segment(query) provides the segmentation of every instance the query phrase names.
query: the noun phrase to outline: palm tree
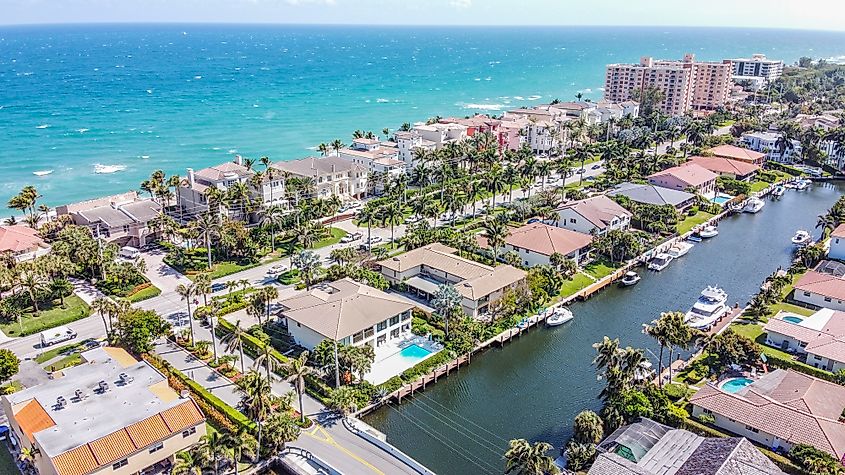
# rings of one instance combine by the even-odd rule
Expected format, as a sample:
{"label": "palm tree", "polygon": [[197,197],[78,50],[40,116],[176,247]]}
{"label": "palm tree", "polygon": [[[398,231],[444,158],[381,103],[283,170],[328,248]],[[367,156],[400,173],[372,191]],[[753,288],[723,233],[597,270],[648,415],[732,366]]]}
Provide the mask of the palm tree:
{"label": "palm tree", "polygon": [[335,151],[335,154],[338,154],[340,149],[344,148],[345,144],[339,139],[334,139],[330,144],[331,149]]}
{"label": "palm tree", "polygon": [[391,201],[379,209],[379,214],[382,225],[389,225],[391,232],[391,239],[392,247],[395,248],[394,230],[394,226],[402,222],[404,215],[400,204],[396,201]]}
{"label": "palm tree", "polygon": [[667,318],[668,337],[667,340],[669,344],[669,379],[671,382],[672,376],[672,363],[674,352],[676,348],[683,349],[689,348],[695,338],[696,334],[694,330],[685,322],[685,314],[681,312],[668,312],[665,317],[661,313],[661,318]]}
{"label": "palm tree", "polygon": [[247,334],[242,328],[240,324],[240,320],[235,322],[235,324],[231,331],[221,338],[221,343],[225,345],[226,351],[231,353],[237,349],[239,352],[239,357],[241,365],[241,374],[245,373],[243,343]]}
{"label": "palm tree", "polygon": [[20,277],[18,282],[21,287],[27,291],[33,306],[33,315],[38,315],[39,311],[38,302],[38,295],[42,292],[48,290],[48,284],[47,280],[35,266],[31,264],[26,266],[22,266]]}
{"label": "palm tree", "polygon": [[598,370],[603,370],[615,368],[621,366],[619,343],[618,339],[611,340],[606,336],[604,336],[602,342],[593,344],[593,348],[596,349],[597,354],[593,362]]}
{"label": "palm tree", "polygon": [[253,453],[256,448],[256,439],[249,433],[248,428],[240,427],[237,432],[229,434],[227,438],[227,444],[233,454],[235,470],[235,474],[238,475],[239,471],[239,466],[238,466],[244,452]]}
{"label": "palm tree", "polygon": [[461,305],[462,297],[452,284],[441,284],[432,297],[431,303],[439,315],[443,318],[445,326],[445,335],[448,340],[449,334],[449,323],[453,315]]}
{"label": "palm tree", "polygon": [[661,377],[659,383],[662,388],[663,381],[662,377],[663,369],[663,356],[665,347],[669,345],[670,329],[668,325],[668,318],[664,317],[665,313],[663,313],[659,319],[652,321],[650,325],[646,324],[643,325],[643,333],[655,339],[660,346],[659,354],[658,373]]}
{"label": "palm tree", "polygon": [[303,394],[305,391],[305,377],[311,373],[311,368],[307,364],[309,352],[305,351],[300,354],[298,358],[291,359],[283,366],[288,375],[288,380],[293,382],[294,387],[297,393],[299,401],[299,409],[301,420],[304,424],[305,419],[303,401]]}
{"label": "palm tree", "polygon": [[244,393],[241,403],[245,409],[245,413],[255,421],[258,427],[258,436],[256,453],[260,458],[261,447],[262,427],[262,423],[271,409],[272,388],[269,380],[264,378],[261,374],[253,370],[244,376],[241,388]]}
{"label": "palm tree", "polygon": [[100,297],[92,301],[91,308],[100,315],[103,321],[104,326],[105,330],[105,334],[108,335],[111,333],[111,329],[106,319],[106,314],[112,315],[111,314],[113,303],[111,300],[106,297]]}
{"label": "palm tree", "polygon": [[306,290],[310,291],[311,282],[320,266],[321,259],[315,252],[308,250],[304,250],[299,253],[292,256],[291,261],[292,265],[298,269],[306,285]]}
{"label": "palm tree", "polygon": [[188,317],[190,328],[191,344],[194,345],[194,330],[192,310],[191,305],[191,301],[196,295],[196,288],[193,283],[188,285],[179,284],[176,289],[176,293],[182,298],[180,299],[187,302]]}
{"label": "palm tree", "polygon": [[509,232],[506,224],[500,220],[495,218],[490,218],[486,220],[484,228],[484,233],[489,245],[493,250],[493,265],[497,265],[499,249],[504,246]]}
{"label": "palm tree", "polygon": [[359,226],[363,224],[367,226],[367,240],[368,252],[371,248],[371,225],[377,221],[378,210],[374,206],[372,202],[368,202],[358,213],[356,217]]}
{"label": "palm tree", "polygon": [[257,350],[257,354],[253,363],[253,369],[259,370],[263,365],[266,371],[267,379],[272,382],[272,376],[271,371],[275,371],[279,369],[282,363],[273,347],[270,345],[265,345]]}
{"label": "palm tree", "polygon": [[191,224],[204,238],[206,250],[207,250],[207,268],[212,269],[212,261],[211,238],[212,234],[219,230],[219,223],[209,212],[202,214],[194,221]]}
{"label": "palm tree", "polygon": [[226,435],[221,435],[220,432],[214,431],[201,437],[199,448],[207,453],[212,462],[215,475],[218,475],[219,464],[221,456],[225,458],[231,451]]}
{"label": "palm tree", "polygon": [[346,417],[357,410],[358,406],[357,395],[356,391],[352,388],[348,386],[342,386],[331,391],[328,407],[340,413],[344,417]]}
{"label": "palm tree", "polygon": [[497,194],[503,191],[504,187],[503,172],[501,166],[498,164],[494,164],[483,178],[486,188],[492,194],[491,199],[491,212],[495,207],[495,200]]}
{"label": "palm tree", "polygon": [[204,470],[207,466],[209,461],[206,451],[197,448],[180,452],[175,455],[176,460],[171,472],[175,475],[187,474],[192,475],[202,475]]}
{"label": "palm tree", "polygon": [[504,453],[505,463],[505,474],[513,473],[516,475],[535,475],[558,474],[560,471],[554,463],[553,458],[546,454],[554,448],[549,444],[545,442],[539,442],[532,444],[524,439],[514,439],[510,441],[508,450]]}

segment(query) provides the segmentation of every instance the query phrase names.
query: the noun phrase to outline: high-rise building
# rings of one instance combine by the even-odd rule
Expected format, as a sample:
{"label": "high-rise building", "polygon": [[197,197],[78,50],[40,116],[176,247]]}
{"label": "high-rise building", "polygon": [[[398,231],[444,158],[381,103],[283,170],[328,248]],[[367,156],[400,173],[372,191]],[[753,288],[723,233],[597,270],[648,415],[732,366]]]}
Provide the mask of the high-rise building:
{"label": "high-rise building", "polygon": [[671,115],[680,115],[689,110],[713,110],[724,105],[729,95],[731,84],[732,63],[728,60],[721,62],[696,62],[693,54],[686,54],[682,60],[655,60],[650,57],[642,57],[638,64],[609,64],[606,70],[605,99],[615,102],[620,102],[632,99],[636,91],[651,87],[657,88],[663,92],[663,99],[659,106],[661,112]]}
{"label": "high-rise building", "polygon": [[772,81],[780,77],[783,71],[783,61],[769,59],[763,54],[753,54],[751,59],[745,58],[731,59],[733,67],[732,75],[742,78],[757,77],[765,79],[767,81]]}

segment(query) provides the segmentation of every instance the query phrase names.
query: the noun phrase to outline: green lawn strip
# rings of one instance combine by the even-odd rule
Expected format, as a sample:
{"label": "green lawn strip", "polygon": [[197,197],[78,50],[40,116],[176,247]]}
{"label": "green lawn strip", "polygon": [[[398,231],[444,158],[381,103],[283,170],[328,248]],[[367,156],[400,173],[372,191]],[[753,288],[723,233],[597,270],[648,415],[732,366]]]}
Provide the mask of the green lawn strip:
{"label": "green lawn strip", "polygon": [[150,285],[126,297],[129,302],[135,303],[151,298],[155,297],[161,294],[161,290],[153,285]]}
{"label": "green lawn strip", "polygon": [[602,260],[597,260],[585,266],[584,266],[583,270],[592,276],[597,280],[601,279],[613,273],[616,269],[616,267],[611,265],[608,261]]}
{"label": "green lawn strip", "polygon": [[759,192],[771,185],[772,184],[764,181],[754,181],[751,185],[751,192]]}
{"label": "green lawn strip", "polygon": [[787,303],[780,303],[772,305],[770,308],[773,312],[772,315],[774,315],[781,311],[793,313],[804,316],[808,316],[813,315],[814,311],[806,308],[791,304]]}
{"label": "green lawn strip", "polygon": [[578,273],[565,282],[561,288],[560,296],[567,297],[572,295],[594,283],[594,281],[584,274]]}
{"label": "green lawn strip", "polygon": [[716,215],[704,211],[700,211],[692,216],[688,216],[682,221],[677,225],[678,234],[682,235],[690,231],[695,227],[705,222],[711,218]]}
{"label": "green lawn strip", "polygon": [[74,295],[65,298],[65,308],[61,307],[59,300],[53,301],[53,306],[45,309],[42,303],[42,309],[36,317],[29,313],[25,313],[22,318],[23,331],[21,331],[21,327],[16,320],[0,324],[0,329],[8,336],[25,336],[37,333],[54,327],[72,322],[86,317],[90,315],[90,310],[88,305],[80,298]]}
{"label": "green lawn strip", "polygon": [[762,353],[765,353],[770,359],[774,358],[789,362],[790,366],[797,370],[814,376],[821,377],[818,373],[823,371],[810,365],[795,360],[794,355],[773,347],[765,345],[766,337],[764,333],[763,326],[756,324],[734,324],[729,327],[738,334],[745,336],[755,341],[758,345]]}
{"label": "green lawn strip", "polygon": [[[0,387],[0,394],[9,394],[20,391],[24,389],[23,385],[18,380],[14,380],[10,382],[1,386]],[[2,467],[2,463],[0,461],[0,467]],[[10,392],[9,388],[13,388]],[[1,469],[0,473],[3,473]]]}
{"label": "green lawn strip", "polygon": [[81,364],[82,360],[81,353],[74,353],[63,358],[54,363],[49,365],[45,369],[50,372],[59,371],[63,369]]}
{"label": "green lawn strip", "polygon": [[331,227],[331,236],[315,242],[312,248],[316,249],[332,245],[339,243],[342,238],[348,234],[345,230],[335,227]]}
{"label": "green lawn strip", "polygon": [[75,343],[50,349],[40,354],[35,358],[35,362],[41,364],[45,363],[61,355],[69,353],[81,347],[83,343],[79,342],[80,343]]}

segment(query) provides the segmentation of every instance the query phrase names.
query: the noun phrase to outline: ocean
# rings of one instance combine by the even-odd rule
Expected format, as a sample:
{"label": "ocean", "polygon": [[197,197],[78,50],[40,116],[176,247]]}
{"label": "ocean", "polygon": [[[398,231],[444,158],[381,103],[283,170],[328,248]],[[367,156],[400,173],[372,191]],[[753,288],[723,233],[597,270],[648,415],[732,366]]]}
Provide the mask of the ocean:
{"label": "ocean", "polygon": [[556,98],[571,100],[580,91],[586,99],[601,99],[605,63],[634,62],[644,55],[673,59],[691,51],[700,59],[717,60],[760,53],[792,63],[801,56],[825,58],[845,55],[845,33],[815,31],[695,28],[567,27],[401,27],[202,25],[76,25],[58,26],[0,27],[0,198],[4,201],[28,184],[36,185],[46,204],[55,205],[133,189],[155,169],[184,174],[185,167],[200,168],[229,160],[236,154],[282,161],[313,155],[317,144],[339,138],[348,144],[355,129],[380,131],[435,116],[463,116],[480,112],[496,114],[513,107],[536,104]]}

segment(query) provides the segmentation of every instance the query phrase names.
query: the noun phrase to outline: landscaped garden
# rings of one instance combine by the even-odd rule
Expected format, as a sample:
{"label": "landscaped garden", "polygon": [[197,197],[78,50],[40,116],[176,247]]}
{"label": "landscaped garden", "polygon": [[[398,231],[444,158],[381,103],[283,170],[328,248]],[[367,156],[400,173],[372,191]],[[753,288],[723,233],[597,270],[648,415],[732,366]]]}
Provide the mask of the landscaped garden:
{"label": "landscaped garden", "polygon": [[40,332],[60,325],[64,325],[88,316],[90,312],[89,306],[80,298],[74,295],[70,295],[64,298],[64,307],[59,299],[52,300],[47,303],[42,303],[37,314],[30,307],[20,315],[20,319],[8,319],[0,323],[0,329],[8,336],[25,336]]}

